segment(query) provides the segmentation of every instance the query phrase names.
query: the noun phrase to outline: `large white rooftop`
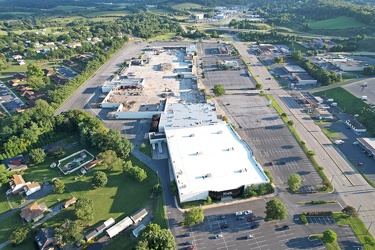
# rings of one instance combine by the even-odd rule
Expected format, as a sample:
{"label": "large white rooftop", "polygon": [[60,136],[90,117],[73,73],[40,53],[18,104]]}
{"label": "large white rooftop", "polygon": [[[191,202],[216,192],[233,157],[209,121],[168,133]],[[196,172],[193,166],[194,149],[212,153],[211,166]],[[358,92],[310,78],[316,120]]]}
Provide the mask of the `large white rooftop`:
{"label": "large white rooftop", "polygon": [[159,126],[159,131],[162,132],[168,128],[174,128],[193,127],[205,125],[210,124],[215,124],[223,121],[217,117],[216,108],[214,104],[206,103],[184,104],[186,103],[171,103],[167,102],[165,110],[161,115]]}
{"label": "large white rooftop", "polygon": [[174,170],[175,177],[179,190],[180,201],[183,202],[202,199],[206,199],[209,191],[224,191],[254,184],[268,183],[269,181],[262,168],[255,160],[252,155],[252,151],[247,145],[229,125],[224,123],[220,124],[189,128],[173,129],[166,128],[166,133],[171,163]]}

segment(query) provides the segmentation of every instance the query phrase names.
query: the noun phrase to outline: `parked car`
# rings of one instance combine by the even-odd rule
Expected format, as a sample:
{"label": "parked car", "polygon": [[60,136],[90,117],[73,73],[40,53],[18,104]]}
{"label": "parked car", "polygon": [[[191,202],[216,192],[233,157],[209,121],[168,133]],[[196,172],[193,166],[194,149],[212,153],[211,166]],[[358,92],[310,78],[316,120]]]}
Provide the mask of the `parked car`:
{"label": "parked car", "polygon": [[253,217],[250,217],[246,220],[249,222],[255,221],[255,217],[251,216]]}
{"label": "parked car", "polygon": [[254,225],[250,226],[250,229],[254,229],[259,228],[259,224],[252,224]]}
{"label": "parked car", "polygon": [[248,235],[247,234],[246,239],[250,239],[254,237],[253,235]]}
{"label": "parked car", "polygon": [[216,239],[224,237],[220,234],[214,236],[215,238]]}
{"label": "parked car", "polygon": [[237,216],[241,216],[243,213],[240,211],[239,211],[234,214]]}
{"label": "parked car", "polygon": [[218,215],[217,220],[224,220],[226,217],[223,215],[219,216]]}
{"label": "parked car", "polygon": [[183,234],[183,237],[190,237],[192,235],[190,233],[187,233]]}
{"label": "parked car", "polygon": [[228,224],[224,224],[220,226],[221,229],[225,229],[229,227]]}
{"label": "parked car", "polygon": [[272,161],[270,162],[269,163],[270,166],[274,166],[273,162]]}
{"label": "parked car", "polygon": [[291,228],[287,225],[283,225],[285,226],[281,227],[281,230],[287,230]]}
{"label": "parked car", "polygon": [[245,220],[245,217],[243,216],[239,216],[238,215],[237,220]]}
{"label": "parked car", "polygon": [[362,162],[358,162],[357,164],[356,162],[356,166],[362,166],[364,164]]}
{"label": "parked car", "polygon": [[252,214],[252,210],[248,210],[244,212],[245,215],[249,215]]}
{"label": "parked car", "polygon": [[193,241],[187,241],[183,244],[188,245],[193,245]]}

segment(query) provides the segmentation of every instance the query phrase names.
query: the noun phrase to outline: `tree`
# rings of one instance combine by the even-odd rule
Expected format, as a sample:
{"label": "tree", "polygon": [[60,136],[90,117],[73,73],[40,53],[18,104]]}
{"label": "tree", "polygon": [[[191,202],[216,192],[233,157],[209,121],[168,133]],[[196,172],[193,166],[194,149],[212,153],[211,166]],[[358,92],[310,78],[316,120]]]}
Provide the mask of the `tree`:
{"label": "tree", "polygon": [[323,242],[328,243],[333,243],[337,241],[337,236],[335,232],[331,230],[327,230],[323,232],[323,236],[322,238]]}
{"label": "tree", "polygon": [[290,175],[290,176],[288,180],[288,184],[289,188],[292,193],[296,192],[301,186],[301,178],[299,174],[294,174]]}
{"label": "tree", "polygon": [[82,237],[79,230],[78,225],[75,221],[72,221],[68,219],[66,219],[60,226],[54,229],[56,235],[62,243],[63,244],[70,244],[75,242],[81,239]]}
{"label": "tree", "polygon": [[283,58],[281,57],[275,57],[274,60],[275,63],[278,64],[283,62]]}
{"label": "tree", "polygon": [[27,80],[29,85],[35,90],[38,91],[40,89],[45,87],[46,85],[46,84],[42,77],[34,76],[29,76]]}
{"label": "tree", "polygon": [[354,207],[350,206],[346,206],[343,210],[342,208],[342,212],[346,214],[350,217],[358,217],[359,215],[357,211]]}
{"label": "tree", "polygon": [[44,74],[43,70],[38,66],[35,64],[29,64],[27,67],[27,74],[28,78],[30,76],[42,77]]}
{"label": "tree", "polygon": [[98,171],[94,173],[92,181],[93,185],[98,188],[100,187],[104,187],[107,184],[108,180],[107,175],[102,171]]}
{"label": "tree", "polygon": [[123,163],[122,159],[118,158],[116,152],[112,150],[107,150],[104,152],[99,153],[97,157],[102,161],[100,164],[107,168],[109,170],[117,169],[121,169],[122,163]]}
{"label": "tree", "polygon": [[289,120],[288,119],[287,124],[290,126],[294,125],[294,121],[293,120]]}
{"label": "tree", "polygon": [[143,181],[147,178],[147,174],[144,169],[141,168],[137,166],[134,166],[132,170],[132,175],[138,182],[142,182]]}
{"label": "tree", "polygon": [[267,220],[282,220],[286,218],[287,214],[287,209],[283,203],[279,200],[275,198],[273,198],[273,199],[267,202],[266,205],[266,209],[265,213],[266,213]]}
{"label": "tree", "polygon": [[39,148],[35,149],[31,149],[29,154],[31,159],[33,163],[38,164],[44,162],[46,155],[43,149]]}
{"label": "tree", "polygon": [[256,89],[258,90],[262,89],[262,84],[258,83],[256,85]]}
{"label": "tree", "polygon": [[176,249],[176,244],[173,236],[170,230],[166,229],[161,229],[161,228],[158,224],[154,224],[152,223],[147,226],[140,232],[139,239],[138,243],[136,247],[136,250],[146,250],[150,249],[157,250],[172,250]]}
{"label": "tree", "polygon": [[5,165],[1,164],[0,165],[0,189],[2,185],[8,183],[9,179],[10,179],[9,176],[9,172],[6,168]]}
{"label": "tree", "polygon": [[220,84],[216,84],[218,85],[215,85],[213,89],[213,93],[217,96],[221,96],[225,94],[225,90],[223,86]]}
{"label": "tree", "polygon": [[27,227],[21,227],[13,230],[12,234],[10,236],[9,241],[15,246],[20,244],[26,239],[29,232],[29,228]]}
{"label": "tree", "polygon": [[308,150],[307,152],[307,156],[310,157],[311,157],[315,156],[315,152],[312,150]]}
{"label": "tree", "polygon": [[201,207],[196,207],[184,212],[183,214],[185,225],[190,226],[198,224],[204,221],[204,217],[203,210]]}
{"label": "tree", "polygon": [[91,221],[94,219],[94,215],[93,202],[92,200],[86,197],[81,197],[83,198],[79,198],[76,204],[75,209],[75,214],[77,217],[79,219],[83,221]]}
{"label": "tree", "polygon": [[64,193],[65,189],[65,185],[63,181],[59,180],[55,180],[57,181],[54,181],[53,186],[54,191],[59,194],[60,194]]}

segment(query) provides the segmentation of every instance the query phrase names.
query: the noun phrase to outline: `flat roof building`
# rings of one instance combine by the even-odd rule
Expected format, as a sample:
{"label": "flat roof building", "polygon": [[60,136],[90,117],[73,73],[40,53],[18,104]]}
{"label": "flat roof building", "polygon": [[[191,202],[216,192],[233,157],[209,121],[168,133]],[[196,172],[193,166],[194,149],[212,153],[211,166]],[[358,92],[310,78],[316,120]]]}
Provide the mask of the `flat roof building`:
{"label": "flat roof building", "polygon": [[297,85],[313,85],[317,84],[317,80],[312,77],[307,73],[294,73],[292,74],[294,79],[297,80]]}
{"label": "flat roof building", "polygon": [[159,125],[159,132],[163,132],[167,129],[172,128],[195,127],[204,125],[215,124],[223,121],[220,118],[219,120],[216,111],[216,105],[209,103],[188,104],[180,103],[166,103],[165,111],[161,115]]}
{"label": "flat roof building", "polygon": [[371,157],[375,158],[375,138],[357,138],[358,141],[360,146],[366,150],[369,156],[373,156]]}
{"label": "flat roof building", "polygon": [[205,200],[209,196],[214,199],[220,199],[226,196],[236,196],[241,195],[245,187],[253,184],[257,185],[270,182],[259,163],[255,160],[249,147],[238,135],[231,126],[224,123],[198,127],[175,129],[165,129],[170,158],[174,176],[177,183],[180,202],[184,202],[198,200]]}
{"label": "flat roof building", "polygon": [[283,69],[288,73],[306,73],[306,71],[304,69],[297,65],[287,64],[284,67],[283,65]]}
{"label": "flat roof building", "polygon": [[124,230],[130,226],[133,225],[133,221],[128,217],[125,218],[113,226],[106,230],[107,235],[111,238],[112,238],[123,231]]}

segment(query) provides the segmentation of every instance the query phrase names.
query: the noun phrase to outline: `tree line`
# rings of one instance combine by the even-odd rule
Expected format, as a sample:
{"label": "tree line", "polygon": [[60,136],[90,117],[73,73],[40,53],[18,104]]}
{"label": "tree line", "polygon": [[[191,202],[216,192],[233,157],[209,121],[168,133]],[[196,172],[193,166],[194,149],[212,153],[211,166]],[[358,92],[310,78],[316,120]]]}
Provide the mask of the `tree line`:
{"label": "tree line", "polygon": [[46,135],[52,136],[60,133],[64,134],[69,133],[75,133],[79,135],[81,143],[89,145],[97,148],[101,151],[113,150],[119,158],[126,158],[133,149],[133,146],[130,141],[121,136],[119,131],[106,128],[98,118],[94,118],[89,114],[83,111],[77,110],[72,110],[64,112],[54,117],[54,110],[46,101],[38,100],[35,107],[20,114],[12,117],[10,124],[2,127],[0,136],[1,152],[1,158],[11,157],[21,153],[25,153],[34,148],[38,148],[42,146],[40,142],[43,141]]}
{"label": "tree line", "polygon": [[328,71],[324,69],[317,66],[307,59],[304,58],[301,52],[302,51],[294,51],[290,57],[290,59],[292,59],[294,63],[306,70],[309,75],[310,75],[323,85],[325,86],[330,85],[341,82],[342,78],[340,74],[337,74],[333,71]]}

